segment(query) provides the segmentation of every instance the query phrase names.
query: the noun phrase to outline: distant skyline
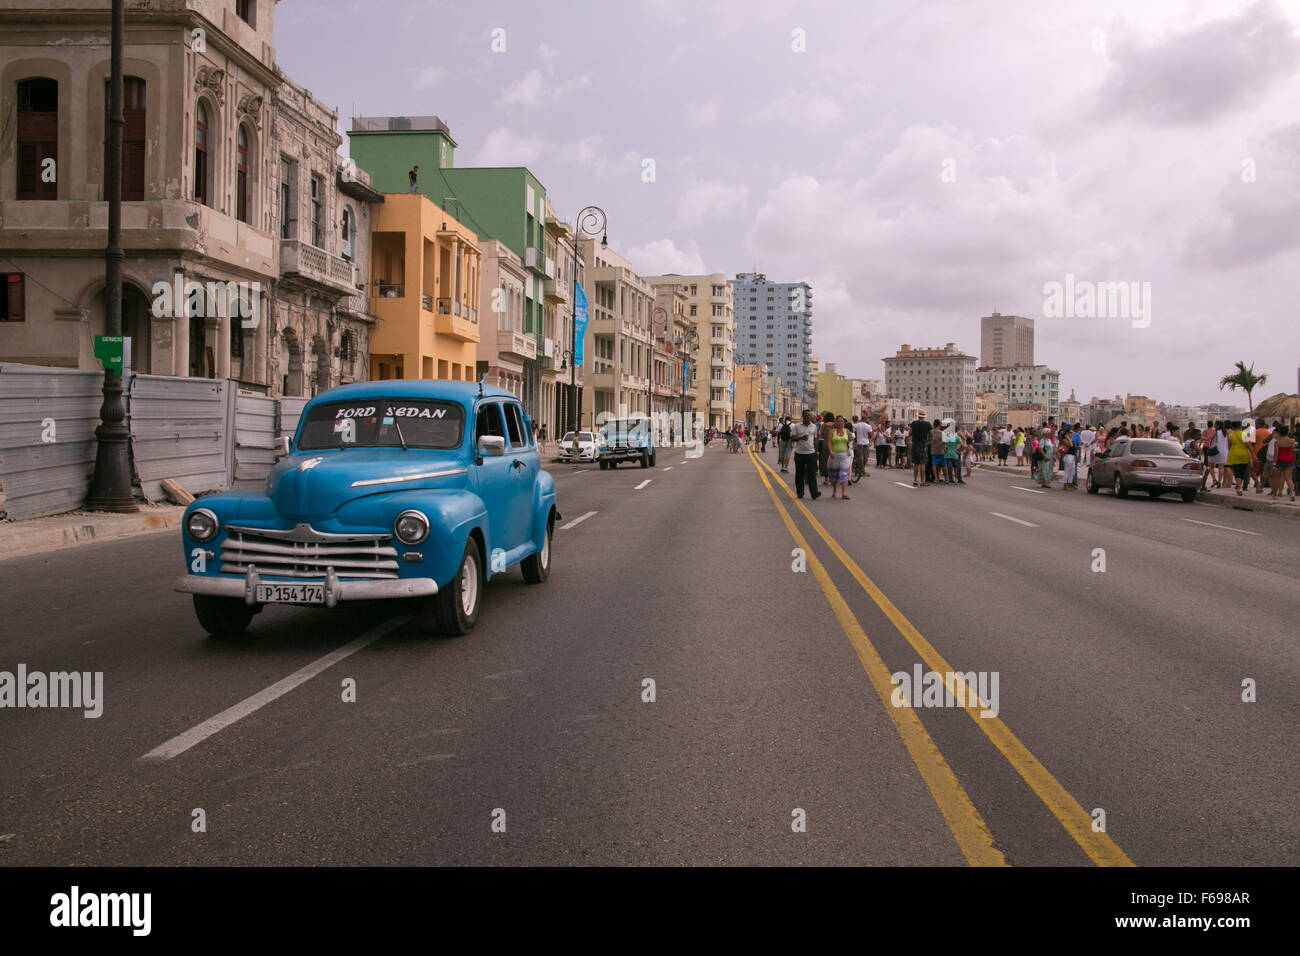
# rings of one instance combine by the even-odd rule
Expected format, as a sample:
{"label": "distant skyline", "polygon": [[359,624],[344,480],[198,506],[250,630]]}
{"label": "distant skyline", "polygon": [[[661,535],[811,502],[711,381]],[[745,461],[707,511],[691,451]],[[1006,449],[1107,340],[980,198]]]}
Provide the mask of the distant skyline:
{"label": "distant skyline", "polygon": [[[921,348],[952,342],[978,356],[981,316],[997,311],[1036,319],[1036,360],[1062,371],[1061,392],[1082,398],[1140,393],[1172,404],[1241,403],[1216,383],[1241,358],[1271,378],[1255,398],[1293,389],[1300,360],[1300,328],[1294,304],[1300,255],[1300,0],[1093,2],[904,5],[813,0],[632,0],[622,3],[432,5],[414,0],[371,0],[360,17],[352,2],[316,0],[276,5],[275,45],[280,68],[340,113],[341,133],[354,115],[439,115],[452,129],[459,165],[526,165],[541,178],[562,218],[595,203],[609,214],[609,242],[644,274],[760,271],[777,281],[809,281],[815,293],[813,353],[855,378],[884,378],[881,359],[905,342]],[[1149,284],[1149,321],[1079,308],[1054,319],[1044,310],[1049,284],[1072,282]]]}

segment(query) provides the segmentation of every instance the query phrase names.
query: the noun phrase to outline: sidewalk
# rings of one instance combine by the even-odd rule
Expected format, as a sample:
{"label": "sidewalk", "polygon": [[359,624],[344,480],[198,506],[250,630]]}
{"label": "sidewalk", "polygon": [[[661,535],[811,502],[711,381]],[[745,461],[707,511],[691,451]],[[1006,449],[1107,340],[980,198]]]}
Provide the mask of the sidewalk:
{"label": "sidewalk", "polygon": [[[1250,489],[1240,498],[1232,490],[1218,489],[1200,491],[1197,497],[1197,502],[1248,511],[1286,515],[1300,518],[1300,501],[1292,502],[1286,497],[1271,499],[1267,490],[1259,494]],[[1030,470],[1028,466],[1018,467],[1011,465],[1000,467],[994,462],[976,463],[976,469],[997,472],[1029,480]],[[1079,480],[1080,491],[1084,490],[1086,483],[1086,470],[1080,472]],[[1055,480],[1053,487],[1060,488],[1061,470],[1054,471]]]}
{"label": "sidewalk", "polygon": [[95,541],[120,539],[146,533],[179,528],[185,507],[172,505],[141,505],[140,511],[132,514],[105,513],[78,511],[42,518],[17,521],[0,521],[0,560],[43,552]]}

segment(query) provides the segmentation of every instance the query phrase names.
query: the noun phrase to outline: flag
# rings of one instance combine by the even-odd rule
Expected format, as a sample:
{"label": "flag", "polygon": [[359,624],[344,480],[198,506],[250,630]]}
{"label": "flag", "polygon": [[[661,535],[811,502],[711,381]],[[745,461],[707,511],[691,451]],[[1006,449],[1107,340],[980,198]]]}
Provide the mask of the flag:
{"label": "flag", "polygon": [[588,302],[581,284],[575,284],[575,301],[574,314],[575,336],[575,353],[573,357],[573,365],[578,366],[583,365],[583,346],[585,335],[585,331],[588,321]]}

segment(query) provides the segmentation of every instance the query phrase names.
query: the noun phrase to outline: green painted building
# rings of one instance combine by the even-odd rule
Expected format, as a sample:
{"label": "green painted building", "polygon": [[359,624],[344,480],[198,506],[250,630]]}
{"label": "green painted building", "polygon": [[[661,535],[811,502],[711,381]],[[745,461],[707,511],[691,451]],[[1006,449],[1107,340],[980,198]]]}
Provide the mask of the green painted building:
{"label": "green painted building", "polygon": [[524,372],[524,403],[534,417],[537,412],[545,330],[544,281],[554,278],[554,261],[547,256],[545,187],[526,167],[455,167],[456,144],[447,126],[436,116],[417,117],[355,117],[349,134],[351,160],[371,174],[373,187],[382,192],[409,192],[411,170],[418,167],[415,191],[421,193],[482,238],[498,240],[519,257],[528,272],[524,300],[524,331],[534,336],[538,346],[539,359],[526,365]]}

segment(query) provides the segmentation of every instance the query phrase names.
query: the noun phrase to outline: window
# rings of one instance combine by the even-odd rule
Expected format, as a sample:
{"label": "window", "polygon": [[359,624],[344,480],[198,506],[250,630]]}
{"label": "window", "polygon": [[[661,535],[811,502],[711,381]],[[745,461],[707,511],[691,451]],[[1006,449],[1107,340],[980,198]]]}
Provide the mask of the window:
{"label": "window", "polygon": [[250,210],[249,179],[248,173],[249,165],[249,140],[246,126],[240,125],[237,138],[237,219],[242,222],[248,223]]}
{"label": "window", "polygon": [[253,14],[253,0],[235,0],[236,14],[243,20],[251,26],[254,25]]}
{"label": "window", "polygon": [[343,244],[342,257],[350,261],[354,259],[355,251],[355,232],[356,228],[355,215],[350,206],[345,206],[342,219],[341,230],[341,236]]}
{"label": "window", "polygon": [[506,437],[500,421],[499,405],[491,402],[482,405],[478,411],[476,421],[476,444],[478,439],[487,436]]}
{"label": "window", "polygon": [[24,276],[20,272],[11,274],[0,274],[0,322],[20,322],[25,320],[24,304]]}
{"label": "window", "polygon": [[207,108],[203,101],[199,99],[196,110],[194,157],[194,200],[205,205],[211,205],[210,177],[211,173],[208,155],[209,122]]}
{"label": "window", "polygon": [[[128,76],[123,78],[123,113],[121,187],[121,197],[123,201],[140,201],[144,199],[145,129],[145,83],[141,78]],[[109,83],[105,81],[104,195],[107,199],[110,100]]]}
{"label": "window", "polygon": [[321,248],[321,219],[323,184],[320,178],[313,175],[311,179],[311,244]]}
{"label": "window", "polygon": [[17,199],[52,200],[57,199],[57,166],[58,86],[56,81],[43,77],[21,81],[17,86],[17,138],[18,174]]}
{"label": "window", "polygon": [[511,446],[515,448],[523,448],[529,445],[526,431],[520,413],[519,406],[507,402],[503,407]]}
{"label": "window", "polygon": [[296,216],[293,201],[293,184],[295,180],[296,166],[291,160],[281,158],[280,206],[280,236],[284,239],[293,238],[296,221]]}

